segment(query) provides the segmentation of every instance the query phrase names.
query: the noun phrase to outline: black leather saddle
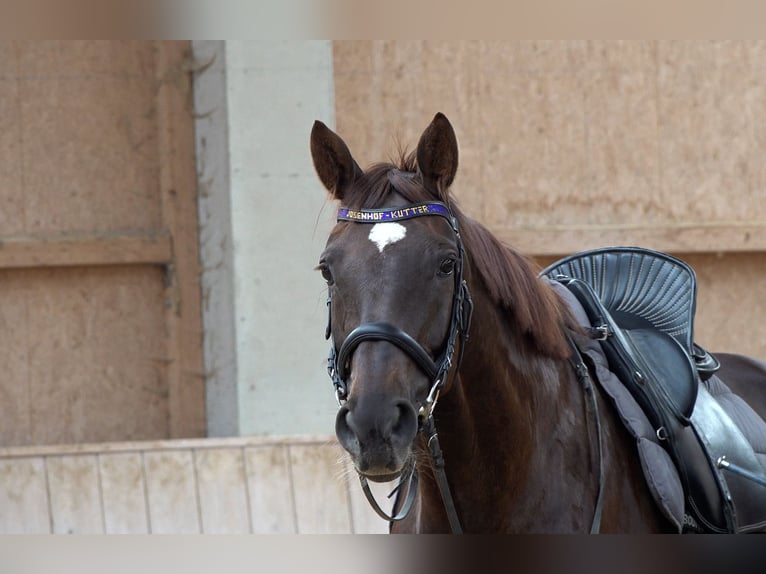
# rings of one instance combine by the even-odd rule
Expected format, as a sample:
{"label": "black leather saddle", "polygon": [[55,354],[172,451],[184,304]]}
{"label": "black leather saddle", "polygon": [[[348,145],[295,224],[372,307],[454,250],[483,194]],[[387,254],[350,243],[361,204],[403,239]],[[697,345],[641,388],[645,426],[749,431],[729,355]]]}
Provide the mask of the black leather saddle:
{"label": "black leather saddle", "polygon": [[[675,462],[684,489],[687,513],[699,530],[709,532],[733,532],[738,530],[735,506],[723,475],[716,465],[714,451],[735,452],[753,448],[735,432],[721,432],[732,426],[732,422],[702,387],[700,381],[710,378],[720,366],[716,358],[693,342],[693,328],[696,303],[696,276],[692,268],[682,261],[664,253],[633,247],[621,247],[592,250],[567,257],[546,268],[542,274],[565,285],[577,298],[585,310],[591,323],[591,336],[599,340],[612,370],[625,385],[642,408],[656,431],[657,437]],[[724,439],[726,444],[714,445]]]}
{"label": "black leather saddle", "polygon": [[545,270],[544,274],[563,283],[576,295],[588,314],[596,337],[603,340],[603,347],[617,375],[628,386],[657,429],[664,425],[665,416],[673,416],[687,426],[698,394],[697,372],[704,380],[718,368],[717,361],[693,342],[693,325],[696,303],[696,277],[693,270],[684,262],[663,253],[637,248],[609,248],[580,253],[561,260]]}

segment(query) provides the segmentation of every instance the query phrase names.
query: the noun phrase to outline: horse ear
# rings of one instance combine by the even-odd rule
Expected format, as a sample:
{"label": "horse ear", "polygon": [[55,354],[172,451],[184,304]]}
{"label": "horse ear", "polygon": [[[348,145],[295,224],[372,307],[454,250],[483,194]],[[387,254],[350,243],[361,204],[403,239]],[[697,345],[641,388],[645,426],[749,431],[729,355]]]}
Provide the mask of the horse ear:
{"label": "horse ear", "polygon": [[316,171],[324,186],[330,193],[334,199],[342,200],[345,192],[357,177],[364,173],[353,158],[347,146],[343,140],[323,123],[315,120],[310,137],[310,145],[313,163]]}
{"label": "horse ear", "polygon": [[438,112],[422,134],[417,147],[417,157],[418,167],[423,179],[424,186],[430,191],[446,201],[448,189],[454,179],[458,165],[458,145],[456,136],[452,126],[444,114]]}

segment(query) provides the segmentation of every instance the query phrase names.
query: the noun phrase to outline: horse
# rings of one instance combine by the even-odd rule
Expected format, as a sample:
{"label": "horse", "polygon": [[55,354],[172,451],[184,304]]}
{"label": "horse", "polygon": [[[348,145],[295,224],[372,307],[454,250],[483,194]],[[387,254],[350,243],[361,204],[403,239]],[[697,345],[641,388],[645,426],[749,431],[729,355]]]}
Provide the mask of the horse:
{"label": "horse", "polygon": [[[386,515],[369,495],[373,508],[390,521],[393,533],[567,533],[590,532],[631,533],[675,531],[648,491],[633,441],[602,389],[584,379],[570,335],[581,330],[568,306],[545,279],[532,259],[498,240],[485,226],[463,213],[450,191],[458,168],[458,143],[449,119],[439,112],[423,132],[413,153],[400,152],[400,158],[361,169],[343,139],[320,121],[314,122],[309,143],[317,175],[331,198],[342,205],[317,267],[327,284],[329,315],[326,335],[332,344],[328,366],[340,404],[335,423],[336,437],[349,456],[364,485],[401,479],[393,512]],[[766,400],[756,407],[762,417],[766,415]],[[766,388],[761,378],[749,385]],[[726,362],[736,372],[736,358]],[[750,396],[765,396],[750,388]]]}

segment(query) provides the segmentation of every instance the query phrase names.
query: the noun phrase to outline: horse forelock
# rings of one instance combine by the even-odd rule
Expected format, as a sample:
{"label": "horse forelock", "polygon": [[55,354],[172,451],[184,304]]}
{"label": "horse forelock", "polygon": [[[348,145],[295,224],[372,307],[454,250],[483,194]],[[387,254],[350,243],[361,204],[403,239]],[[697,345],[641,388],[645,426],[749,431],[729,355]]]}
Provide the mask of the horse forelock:
{"label": "horse forelock", "polygon": [[[574,324],[564,304],[552,289],[546,286],[540,278],[538,266],[528,258],[500,241],[481,223],[463,214],[455,200],[449,197],[449,205],[458,222],[464,242],[469,264],[485,286],[494,303],[508,316],[508,324],[517,329],[520,335],[529,337],[540,352],[549,357],[562,359],[569,356],[570,351],[564,332],[565,326]],[[417,168],[415,153],[401,152],[397,161],[373,164],[355,182],[344,198],[344,206],[354,209],[371,209],[384,207],[389,196],[395,192],[411,203],[440,200],[425,188]]]}
{"label": "horse forelock", "polygon": [[[417,164],[415,154],[402,151],[398,159],[374,164],[364,171],[363,175],[357,178],[344,196],[343,200],[344,206],[353,209],[372,209],[384,207],[387,199],[393,192],[397,192],[408,201],[413,203],[425,201],[431,201],[435,199],[423,187],[421,178],[417,171]],[[398,183],[394,187],[392,179]]]}

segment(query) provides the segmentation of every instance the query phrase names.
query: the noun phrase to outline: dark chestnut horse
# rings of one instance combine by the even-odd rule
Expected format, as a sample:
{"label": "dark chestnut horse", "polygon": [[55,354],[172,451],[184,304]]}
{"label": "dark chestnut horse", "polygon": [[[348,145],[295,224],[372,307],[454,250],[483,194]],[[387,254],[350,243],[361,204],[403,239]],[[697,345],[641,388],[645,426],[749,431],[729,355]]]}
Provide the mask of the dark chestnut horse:
{"label": "dark chestnut horse", "polygon": [[[377,164],[365,171],[359,167],[341,138],[319,121],[313,125],[310,148],[317,173],[332,197],[343,205],[318,265],[328,285],[330,312],[328,331],[332,344],[330,370],[341,405],[336,420],[337,436],[364,480],[385,482],[417,471],[418,481],[411,482],[412,498],[400,493],[398,508],[412,504],[393,524],[393,532],[450,532],[449,506],[464,532],[589,532],[597,514],[602,532],[656,532],[670,529],[648,492],[633,441],[600,391],[589,398],[574,370],[567,332],[573,325],[568,309],[539,275],[531,260],[500,243],[484,226],[462,214],[449,192],[459,163],[455,133],[446,117],[438,113],[420,138],[416,152],[394,164]],[[441,476],[429,441],[429,420],[439,432],[437,457],[443,455],[444,471]],[[595,447],[594,408],[599,414],[599,449]],[[448,505],[438,482],[445,481]]]}

